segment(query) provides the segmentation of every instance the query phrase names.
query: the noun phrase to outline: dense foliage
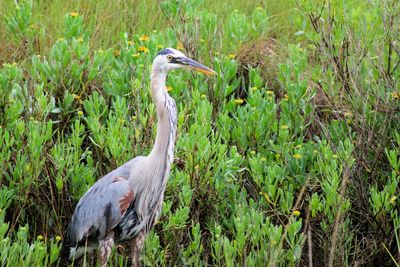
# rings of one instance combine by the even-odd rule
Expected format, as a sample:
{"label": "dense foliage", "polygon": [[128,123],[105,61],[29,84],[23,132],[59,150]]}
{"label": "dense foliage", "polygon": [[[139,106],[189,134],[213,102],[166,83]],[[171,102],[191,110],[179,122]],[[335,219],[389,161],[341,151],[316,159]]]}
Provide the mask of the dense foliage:
{"label": "dense foliage", "polygon": [[[176,158],[168,184],[162,214],[155,228],[147,238],[142,259],[145,266],[181,265],[200,266],[288,266],[300,265],[333,266],[362,265],[399,266],[400,252],[399,184],[400,180],[400,28],[400,4],[395,1],[318,1],[300,0],[292,4],[288,26],[275,24],[286,20],[272,20],[267,6],[255,6],[249,11],[233,10],[224,18],[208,9],[202,1],[166,1],[154,2],[154,8],[164,15],[166,25],[146,33],[140,31],[119,33],[115,45],[104,47],[94,37],[100,29],[88,28],[86,17],[73,10],[54,20],[63,20],[63,26],[57,29],[58,39],[46,46],[46,29],[41,22],[43,14],[34,12],[34,1],[22,1],[8,10],[1,25],[5,30],[7,44],[0,69],[0,259],[2,266],[45,266],[57,263],[62,234],[78,200],[97,179],[135,156],[148,154],[153,144],[156,130],[156,115],[149,91],[149,72],[154,55],[163,47],[175,47],[215,69],[219,76],[210,79],[194,73],[175,71],[168,76],[168,91],[176,101],[179,112]],[[127,265],[123,247],[113,252],[113,265]],[[281,28],[286,29],[286,35],[280,35]]]}

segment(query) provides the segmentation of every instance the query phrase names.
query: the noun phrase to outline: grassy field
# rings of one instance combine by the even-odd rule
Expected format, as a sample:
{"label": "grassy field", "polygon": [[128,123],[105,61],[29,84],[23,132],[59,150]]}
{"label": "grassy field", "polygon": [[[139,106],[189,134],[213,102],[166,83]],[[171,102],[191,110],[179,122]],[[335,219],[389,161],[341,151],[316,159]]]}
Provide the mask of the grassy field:
{"label": "grassy field", "polygon": [[[179,20],[179,14],[168,14],[172,17],[167,17],[160,6],[161,1],[152,0],[148,1],[131,0],[127,1],[98,1],[94,0],[82,1],[69,1],[56,0],[52,1],[34,1],[32,8],[32,15],[29,26],[41,28],[36,37],[36,53],[46,53],[57,39],[61,37],[64,24],[63,17],[70,12],[76,12],[83,16],[86,30],[90,31],[89,44],[92,50],[113,47],[119,43],[121,33],[126,32],[130,34],[150,34],[153,30],[162,31],[169,27],[178,27],[175,23],[191,25]],[[288,24],[287,17],[295,11],[295,1],[284,0],[277,5],[274,0],[262,1],[236,1],[232,2],[205,0],[199,3],[195,13],[206,9],[223,22],[235,9],[244,14],[251,14],[256,7],[268,8],[268,21],[274,26],[263,29],[263,32],[272,32],[282,40],[286,40],[292,34],[290,25],[288,30]],[[0,63],[16,58],[18,59],[14,44],[9,42],[9,33],[6,27],[1,27],[0,32]],[[0,13],[3,18],[14,6],[16,1],[8,0],[3,0],[0,6]],[[229,43],[229,39],[218,41]]]}
{"label": "grassy field", "polygon": [[[162,0],[158,1],[20,1],[2,0],[0,9],[0,118],[0,266],[57,266],[63,233],[78,200],[96,180],[135,156],[148,154],[153,144],[156,131],[156,112],[149,93],[149,71],[154,57],[161,48],[174,47],[216,70],[218,76],[210,78],[178,70],[168,76],[169,93],[176,101],[178,109],[178,135],[173,168],[168,182],[161,218],[147,238],[142,257],[143,266],[400,266],[399,183],[400,179],[400,5],[396,0],[370,1],[213,1],[209,0],[181,1]],[[124,266],[128,264],[123,246],[114,250],[109,266]],[[90,256],[83,263],[89,265],[93,260]]]}

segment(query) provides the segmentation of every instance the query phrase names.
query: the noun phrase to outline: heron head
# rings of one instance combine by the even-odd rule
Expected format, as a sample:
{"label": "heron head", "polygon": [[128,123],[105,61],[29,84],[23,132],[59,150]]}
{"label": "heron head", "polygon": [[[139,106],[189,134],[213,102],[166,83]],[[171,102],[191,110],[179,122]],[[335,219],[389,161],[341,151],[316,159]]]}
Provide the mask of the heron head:
{"label": "heron head", "polygon": [[215,75],[216,73],[215,71],[187,57],[181,52],[172,48],[165,48],[159,52],[154,60],[153,64],[153,68],[155,68],[159,71],[167,72],[174,69],[183,68],[195,70],[204,74],[209,75]]}

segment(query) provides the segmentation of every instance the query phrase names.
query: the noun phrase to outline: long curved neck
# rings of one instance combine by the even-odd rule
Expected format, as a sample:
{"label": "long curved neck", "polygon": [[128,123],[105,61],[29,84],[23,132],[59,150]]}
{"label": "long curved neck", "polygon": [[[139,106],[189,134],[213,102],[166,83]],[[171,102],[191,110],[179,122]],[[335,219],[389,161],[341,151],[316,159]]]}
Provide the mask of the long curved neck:
{"label": "long curved neck", "polygon": [[157,71],[153,69],[151,76],[151,87],[152,97],[155,104],[156,105],[158,121],[157,126],[157,133],[154,146],[148,157],[154,162],[158,163],[163,170],[162,171],[164,176],[168,175],[173,159],[173,153],[175,141],[177,122],[176,108],[174,100],[169,96],[165,89],[166,73]]}

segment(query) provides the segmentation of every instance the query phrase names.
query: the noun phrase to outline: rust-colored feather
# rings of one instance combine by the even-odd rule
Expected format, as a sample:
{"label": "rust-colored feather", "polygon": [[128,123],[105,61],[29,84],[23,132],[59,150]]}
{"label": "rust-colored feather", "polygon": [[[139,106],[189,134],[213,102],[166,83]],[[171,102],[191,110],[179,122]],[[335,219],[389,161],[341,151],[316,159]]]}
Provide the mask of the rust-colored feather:
{"label": "rust-colored feather", "polygon": [[[122,215],[124,214],[130,205],[133,200],[134,194],[130,187],[125,194],[119,201],[119,206],[121,214]],[[117,182],[125,180],[127,180],[125,177],[121,176],[117,176],[113,177],[113,182]]]}
{"label": "rust-colored feather", "polygon": [[130,189],[128,189],[128,190],[124,196],[119,200],[119,206],[121,214],[122,215],[124,214],[130,205],[133,200],[134,194],[132,190]]}

